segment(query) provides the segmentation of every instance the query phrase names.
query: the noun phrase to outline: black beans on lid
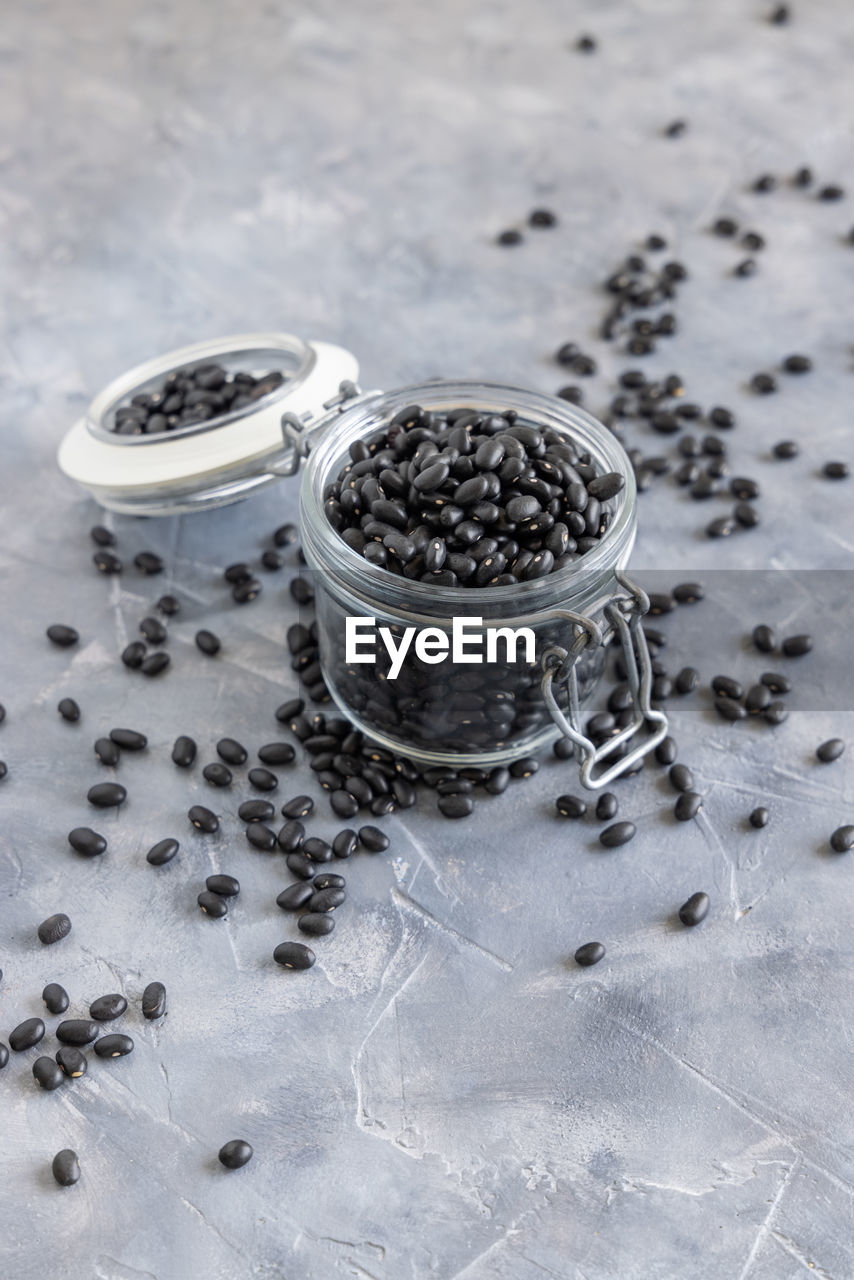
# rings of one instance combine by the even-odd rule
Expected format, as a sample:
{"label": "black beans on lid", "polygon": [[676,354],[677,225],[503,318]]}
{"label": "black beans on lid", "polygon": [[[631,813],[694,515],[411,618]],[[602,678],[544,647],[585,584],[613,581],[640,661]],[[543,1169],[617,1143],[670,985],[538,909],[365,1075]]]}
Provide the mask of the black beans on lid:
{"label": "black beans on lid", "polygon": [[217,363],[190,365],[171,371],[162,381],[146,391],[140,391],[126,398],[113,409],[108,429],[119,435],[154,435],[200,425],[213,425],[220,419],[251,407],[254,403],[275,392],[285,381],[285,376],[277,370],[260,373],[245,370],[230,372]]}
{"label": "black beans on lid", "polygon": [[592,459],[571,437],[550,427],[543,428],[520,421],[515,411],[483,412],[462,408],[438,412],[412,404],[395,415],[386,429],[369,441],[359,440],[350,447],[350,460],[324,492],[326,517],[349,547],[373,564],[401,577],[442,586],[485,587],[535,580],[570,565],[594,547],[609,528],[615,511],[611,504],[625,487],[625,477],[617,472],[599,473]]}

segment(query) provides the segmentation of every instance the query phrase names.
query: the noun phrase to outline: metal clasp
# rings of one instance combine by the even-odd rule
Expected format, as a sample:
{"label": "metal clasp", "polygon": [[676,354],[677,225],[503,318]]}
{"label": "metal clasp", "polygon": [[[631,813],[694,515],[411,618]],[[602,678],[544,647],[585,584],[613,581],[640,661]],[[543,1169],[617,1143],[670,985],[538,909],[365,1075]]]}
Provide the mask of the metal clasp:
{"label": "metal clasp", "polygon": [[[583,786],[594,791],[601,788],[626,772],[666,736],[668,727],[665,713],[651,706],[652,665],[641,621],[651,606],[647,594],[618,569],[614,576],[626,594],[615,596],[603,609],[609,628],[604,635],[599,625],[583,615],[561,610],[553,610],[554,616],[567,620],[573,628],[573,641],[568,650],[553,645],[542,656],[543,675],[541,687],[545,703],[561,733],[573,742],[575,759],[580,759],[580,779]],[[584,734],[581,717],[576,663],[588,646],[596,647],[609,639],[612,632],[620,641],[633,708],[632,722],[598,747]],[[569,716],[558,706],[554,686],[566,681],[568,686]],[[646,731],[644,738],[631,750],[607,767],[608,759],[642,731]],[[600,765],[602,770],[595,778],[592,771]]]}
{"label": "metal clasp", "polygon": [[[264,472],[281,476],[290,476],[296,473],[311,447],[310,437],[326,418],[322,415],[319,422],[310,411],[300,415],[287,411],[281,415],[280,423],[284,447],[284,452],[272,461],[265,459]],[[349,407],[351,402],[362,395],[361,388],[352,380],[343,380],[339,385],[338,392],[321,406],[324,410],[342,412]]]}

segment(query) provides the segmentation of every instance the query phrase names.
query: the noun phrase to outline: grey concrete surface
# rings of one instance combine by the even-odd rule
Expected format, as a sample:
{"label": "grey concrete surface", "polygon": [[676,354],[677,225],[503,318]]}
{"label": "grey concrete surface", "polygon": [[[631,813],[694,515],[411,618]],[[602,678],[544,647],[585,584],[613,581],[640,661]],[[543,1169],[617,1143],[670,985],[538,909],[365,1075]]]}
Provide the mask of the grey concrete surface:
{"label": "grey concrete surface", "polygon": [[[827,769],[813,763],[814,745],[832,734],[854,737],[851,693],[828,673],[847,669],[851,596],[843,570],[852,567],[851,489],[817,477],[820,461],[851,456],[850,202],[826,206],[788,187],[762,198],[745,190],[754,175],[810,163],[824,180],[850,180],[854,14],[840,0],[796,4],[789,28],[769,27],[762,3],[458,3],[125,3],[36,0],[5,12],[0,29],[0,252],[3,261],[0,593],[2,597],[0,799],[0,1037],[39,1010],[42,985],[62,981],[79,1012],[102,991],[125,991],[136,1051],[47,1096],[33,1086],[28,1052],[0,1072],[0,1273],[14,1280],[62,1274],[72,1280],[541,1280],[849,1280],[854,1273],[851,1021],[854,972],[852,864],[825,852],[829,831],[854,817],[854,750]],[[598,850],[595,824],[558,822],[552,799],[577,784],[557,761],[464,824],[438,822],[431,799],[387,821],[391,852],[347,866],[350,899],[310,975],[286,974],[271,963],[272,947],[295,932],[273,902],[286,877],[280,861],[246,847],[235,812],[246,785],[213,795],[196,770],[179,775],[167,758],[176,732],[196,735],[203,764],[224,732],[254,748],[276,736],[273,708],[296,687],[281,645],[292,610],[282,575],[250,609],[235,609],[218,578],[228,561],[257,555],[274,526],[295,514],[294,483],[222,512],[151,523],[113,520],[125,561],[146,546],[167,556],[166,576],[105,581],[93,574],[87,531],[98,512],[53,466],[56,443],[91,395],[125,367],[178,344],[237,330],[279,328],[345,343],[360,356],[365,385],[390,387],[435,374],[484,376],[550,391],[566,380],[549,360],[559,341],[582,340],[602,364],[588,403],[604,405],[623,357],[592,342],[603,276],[652,229],[663,233],[692,270],[679,307],[680,335],[648,362],[652,373],[682,372],[692,398],[735,408],[734,465],[763,483],[762,528],[713,546],[697,530],[713,514],[664,481],[643,499],[635,564],[675,581],[708,568],[805,572],[709,576],[710,601],[673,619],[673,662],[747,675],[777,664],[747,652],[743,633],[760,619],[818,636],[784,727],[728,726],[698,697],[672,705],[673,731],[706,799],[696,823],[674,824],[668,784],[652,769],[618,788],[639,836],[614,854]],[[116,662],[155,597],[170,588],[183,602],[169,639],[173,671],[146,683]],[[90,812],[85,790],[106,773],[90,753],[94,738],[117,723],[144,729],[151,747],[116,770],[130,796],[117,815]],[[704,231],[724,211],[768,235],[756,280],[730,279],[737,251]],[[797,348],[814,355],[817,372],[760,401],[743,382]],[[243,890],[226,923],[203,918],[194,897],[212,868],[238,874]],[[503,252],[492,237],[541,202],[557,209],[561,226]],[[65,832],[85,822],[108,836],[108,854],[88,863],[68,851]],[[690,934],[673,925],[674,910],[698,887],[713,897],[709,920]],[[152,978],[167,982],[170,1013],[160,1025],[141,1022],[137,997]],[[49,1160],[63,1146],[77,1149],[84,1175],[73,1190],[52,1185]],[[254,1162],[232,1175],[215,1165],[218,1146],[237,1135],[253,1142]],[[72,936],[49,951],[35,940],[37,922],[58,909],[73,917]],[[184,817],[191,802],[211,802],[224,818],[217,838],[195,836]],[[144,850],[169,833],[182,841],[177,861],[156,873]],[[82,632],[76,651],[50,649],[43,628],[61,619]],[[207,663],[191,643],[199,624],[223,635],[222,657]],[[805,444],[799,462],[769,464],[769,444],[791,434]],[[596,970],[577,970],[571,953],[593,937],[609,948]],[[302,764],[282,773],[279,796],[316,788]],[[81,724],[62,724],[54,705],[65,694],[81,701]],[[764,832],[748,830],[745,815],[763,799],[773,814]],[[588,29],[601,43],[591,58],[570,47]],[[651,453],[662,446],[637,424],[629,438]],[[681,141],[660,136],[677,115],[690,123]],[[316,831],[337,829],[321,803]]]}

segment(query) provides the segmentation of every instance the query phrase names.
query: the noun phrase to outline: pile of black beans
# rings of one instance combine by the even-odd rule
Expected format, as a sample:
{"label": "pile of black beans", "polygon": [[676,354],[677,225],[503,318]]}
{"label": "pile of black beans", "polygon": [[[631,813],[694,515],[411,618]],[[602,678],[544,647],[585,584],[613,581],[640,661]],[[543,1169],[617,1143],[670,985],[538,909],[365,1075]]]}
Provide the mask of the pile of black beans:
{"label": "pile of black beans", "polygon": [[439,412],[412,404],[396,414],[382,434],[350,445],[350,461],[324,492],[326,516],[345,542],[368,561],[404,578],[447,587],[507,586],[540,578],[574,563],[606,533],[613,517],[613,499],[624,489],[625,478],[617,472],[599,473],[591,457],[562,432],[522,421],[514,410],[486,413],[464,408]]}
{"label": "pile of black beans", "polygon": [[187,367],[169,373],[155,390],[133,394],[115,409],[110,429],[120,435],[153,435],[215,420],[249,406],[278,389],[286,379],[280,371],[273,371],[258,375],[248,371],[229,372],[216,362]]}

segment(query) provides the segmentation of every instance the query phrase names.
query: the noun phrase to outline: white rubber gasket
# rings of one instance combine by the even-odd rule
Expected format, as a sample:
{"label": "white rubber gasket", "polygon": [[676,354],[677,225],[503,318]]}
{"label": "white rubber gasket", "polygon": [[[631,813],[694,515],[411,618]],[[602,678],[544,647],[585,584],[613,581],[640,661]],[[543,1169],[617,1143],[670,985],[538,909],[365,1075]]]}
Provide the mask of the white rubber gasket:
{"label": "white rubber gasket", "polygon": [[[281,425],[282,413],[319,416],[324,403],[336,394],[342,381],[357,381],[359,364],[351,352],[327,342],[302,343],[286,334],[243,334],[184,348],[138,366],[110,384],[95,398],[87,415],[76,422],[60,444],[57,456],[61,471],[98,497],[108,492],[143,493],[151,487],[184,483],[190,485],[197,476],[200,488],[206,487],[217,472],[231,472],[245,463],[248,475],[256,474],[266,455],[282,455],[285,449]],[[98,420],[108,407],[160,374],[184,364],[220,358],[232,351],[274,349],[292,352],[295,345],[304,346],[309,356],[306,369],[268,403],[234,421],[184,436],[171,437],[167,432],[138,444],[120,438],[113,442],[91,429],[92,420]]]}

